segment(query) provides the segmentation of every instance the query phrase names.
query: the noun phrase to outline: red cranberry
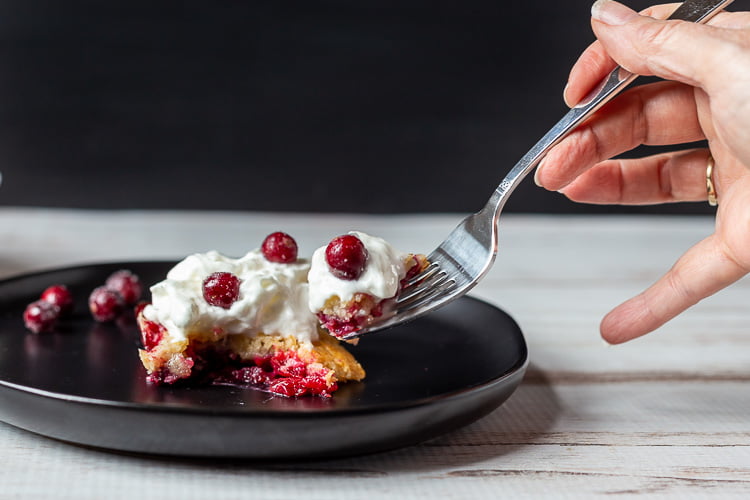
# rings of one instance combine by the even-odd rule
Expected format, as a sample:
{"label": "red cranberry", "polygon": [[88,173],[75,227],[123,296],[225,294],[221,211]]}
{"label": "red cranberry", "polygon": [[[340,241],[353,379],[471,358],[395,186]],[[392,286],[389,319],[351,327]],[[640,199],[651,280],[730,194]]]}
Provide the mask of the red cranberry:
{"label": "red cranberry", "polygon": [[93,290],[88,301],[90,311],[95,320],[101,322],[111,321],[117,317],[122,311],[124,307],[124,302],[121,296],[116,292],[104,286],[100,286]]}
{"label": "red cranberry", "polygon": [[53,329],[60,315],[60,307],[50,302],[43,300],[38,300],[28,305],[25,310],[23,316],[25,327],[35,333],[49,331]]}
{"label": "red cranberry", "polygon": [[368,256],[368,252],[361,240],[352,234],[335,237],[328,245],[325,253],[327,263],[332,274],[338,278],[344,280],[355,280],[359,278],[364,271]]}
{"label": "red cranberry", "polygon": [[135,305],[141,297],[142,289],[139,277],[128,270],[120,270],[109,276],[105,283],[106,287],[118,293],[122,298],[126,305]]}
{"label": "red cranberry", "polygon": [[297,261],[298,251],[298,247],[296,242],[292,237],[285,233],[281,232],[274,232],[266,237],[261,246],[261,252],[268,261],[278,263],[291,263]]}
{"label": "red cranberry", "polygon": [[150,351],[156,347],[162,340],[166,332],[166,328],[159,323],[141,318],[139,322],[141,333],[141,338],[144,349]]}
{"label": "red cranberry", "polygon": [[209,304],[227,309],[238,299],[239,295],[240,279],[234,274],[227,272],[217,272],[208,276],[203,283],[203,297]]}
{"label": "red cranberry", "polygon": [[51,303],[59,307],[61,314],[66,314],[71,312],[73,308],[73,298],[71,293],[65,285],[52,285],[43,291],[41,295],[41,300]]}

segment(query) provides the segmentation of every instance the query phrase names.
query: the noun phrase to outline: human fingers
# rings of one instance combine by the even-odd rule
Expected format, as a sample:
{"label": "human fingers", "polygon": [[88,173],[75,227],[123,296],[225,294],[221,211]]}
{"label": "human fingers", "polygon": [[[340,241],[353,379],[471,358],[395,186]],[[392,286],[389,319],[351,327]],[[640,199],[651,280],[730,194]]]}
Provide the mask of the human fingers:
{"label": "human fingers", "polygon": [[[616,65],[600,41],[596,40],[581,55],[571,69],[567,83],[563,93],[563,97],[567,105],[572,107],[582,100],[592,88],[596,86]],[[742,29],[750,27],[750,12],[720,12],[711,19],[708,24],[717,27],[732,29]],[[639,13],[642,15],[658,19],[666,19],[681,4],[675,3],[651,6]]]}
{"label": "human fingers", "polygon": [[[599,41],[595,41],[581,54],[571,69],[566,87],[563,93],[564,100],[569,107],[573,107],[585,97],[587,93],[611,71],[616,65],[603,46]],[[665,19],[678,7],[678,2],[652,6],[642,11],[640,14],[660,19]]]}
{"label": "human fingers", "polygon": [[704,148],[686,151],[665,153],[636,159],[611,160],[600,163],[578,177],[560,192],[573,201],[594,204],[609,204],[634,205],[706,200],[706,170],[708,153]]}
{"label": "human fingers", "polygon": [[685,143],[703,139],[704,135],[699,122],[693,88],[674,82],[657,82],[628,90],[575,130],[548,152],[535,174],[537,184],[550,190],[560,190],[583,172],[594,165],[642,144],[659,145]]}
{"label": "human fingers", "polygon": [[721,240],[715,234],[698,243],[686,252],[665,275],[645,291],[620,305],[607,314],[600,325],[601,336],[609,343],[618,344],[641,336],[654,330],[701,300],[732,284],[747,273],[747,269],[736,261]]}
{"label": "human fingers", "polygon": [[654,75],[707,89],[719,89],[726,84],[726,61],[731,60],[739,62],[749,57],[741,50],[747,36],[739,30],[726,30],[715,27],[686,22],[657,20],[647,16],[642,16],[615,0],[597,0],[592,7],[592,26],[597,37],[612,58],[627,70],[640,75]]}

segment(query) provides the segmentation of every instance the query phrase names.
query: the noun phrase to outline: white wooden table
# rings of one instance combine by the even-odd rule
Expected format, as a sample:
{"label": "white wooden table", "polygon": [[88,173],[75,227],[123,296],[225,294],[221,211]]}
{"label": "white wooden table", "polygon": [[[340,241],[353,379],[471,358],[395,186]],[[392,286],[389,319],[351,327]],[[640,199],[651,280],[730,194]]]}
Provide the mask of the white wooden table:
{"label": "white wooden table", "polygon": [[[524,383],[504,405],[475,424],[420,445],[393,452],[342,460],[262,464],[233,461],[195,460],[126,455],[72,446],[0,423],[0,498],[111,499],[228,499],[477,498],[585,498],[590,497],[749,498],[750,492],[750,284],[745,280],[707,300],[652,335],[621,346],[607,347],[598,336],[598,322],[609,308],[650,284],[690,245],[711,232],[713,220],[701,217],[508,216],[501,221],[501,251],[497,264],[473,294],[507,310],[523,328],[530,350],[530,367]],[[346,216],[278,214],[76,211],[0,208],[0,277],[57,266],[100,261],[171,258],[213,247],[233,256],[257,246],[265,234],[281,229],[294,235],[306,255],[331,236],[354,228],[385,237],[401,250],[428,251],[460,220],[458,215],[420,216]]]}

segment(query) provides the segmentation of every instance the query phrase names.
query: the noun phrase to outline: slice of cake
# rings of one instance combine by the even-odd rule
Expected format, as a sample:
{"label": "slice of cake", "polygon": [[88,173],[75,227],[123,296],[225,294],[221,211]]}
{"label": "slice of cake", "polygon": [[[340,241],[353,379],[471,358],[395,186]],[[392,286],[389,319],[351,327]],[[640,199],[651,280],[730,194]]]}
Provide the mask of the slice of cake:
{"label": "slice of cake", "polygon": [[343,337],[359,330],[383,314],[384,310],[398,293],[405,280],[414,276],[426,268],[428,263],[424,255],[406,254],[397,251],[385,240],[359,232],[351,232],[335,238],[327,246],[317,249],[313,254],[309,276],[309,307],[317,316],[324,327],[334,336]]}
{"label": "slice of cake", "polygon": [[309,291],[307,280],[311,262],[297,257],[297,245],[291,237],[283,233],[273,233],[264,240],[262,247],[234,260],[215,251],[189,256],[169,271],[165,279],[151,287],[152,302],[139,309],[137,316],[143,343],[140,356],[151,382],[169,384],[182,380],[247,385],[285,396],[318,395],[327,396],[336,390],[338,382],[364,379],[365,372],[356,360],[339,342],[320,328],[318,320],[308,307]]}

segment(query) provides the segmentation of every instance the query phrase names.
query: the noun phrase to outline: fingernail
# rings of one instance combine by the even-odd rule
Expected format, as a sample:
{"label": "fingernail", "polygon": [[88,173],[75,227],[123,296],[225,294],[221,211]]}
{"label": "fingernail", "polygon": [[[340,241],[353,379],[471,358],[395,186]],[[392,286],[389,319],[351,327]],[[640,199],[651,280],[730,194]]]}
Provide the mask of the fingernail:
{"label": "fingernail", "polygon": [[571,108],[574,107],[568,101],[567,95],[567,91],[569,86],[569,81],[565,86],[563,92],[563,99],[566,105]]}
{"label": "fingernail", "polygon": [[543,158],[540,162],[536,168],[534,175],[534,180],[535,184],[539,187],[543,187],[539,180],[540,174],[541,169],[544,163],[545,158]]}
{"label": "fingernail", "polygon": [[596,0],[593,4],[591,10],[591,14],[593,18],[603,23],[614,26],[622,25],[634,18],[638,16],[637,12],[618,2],[613,0]]}

